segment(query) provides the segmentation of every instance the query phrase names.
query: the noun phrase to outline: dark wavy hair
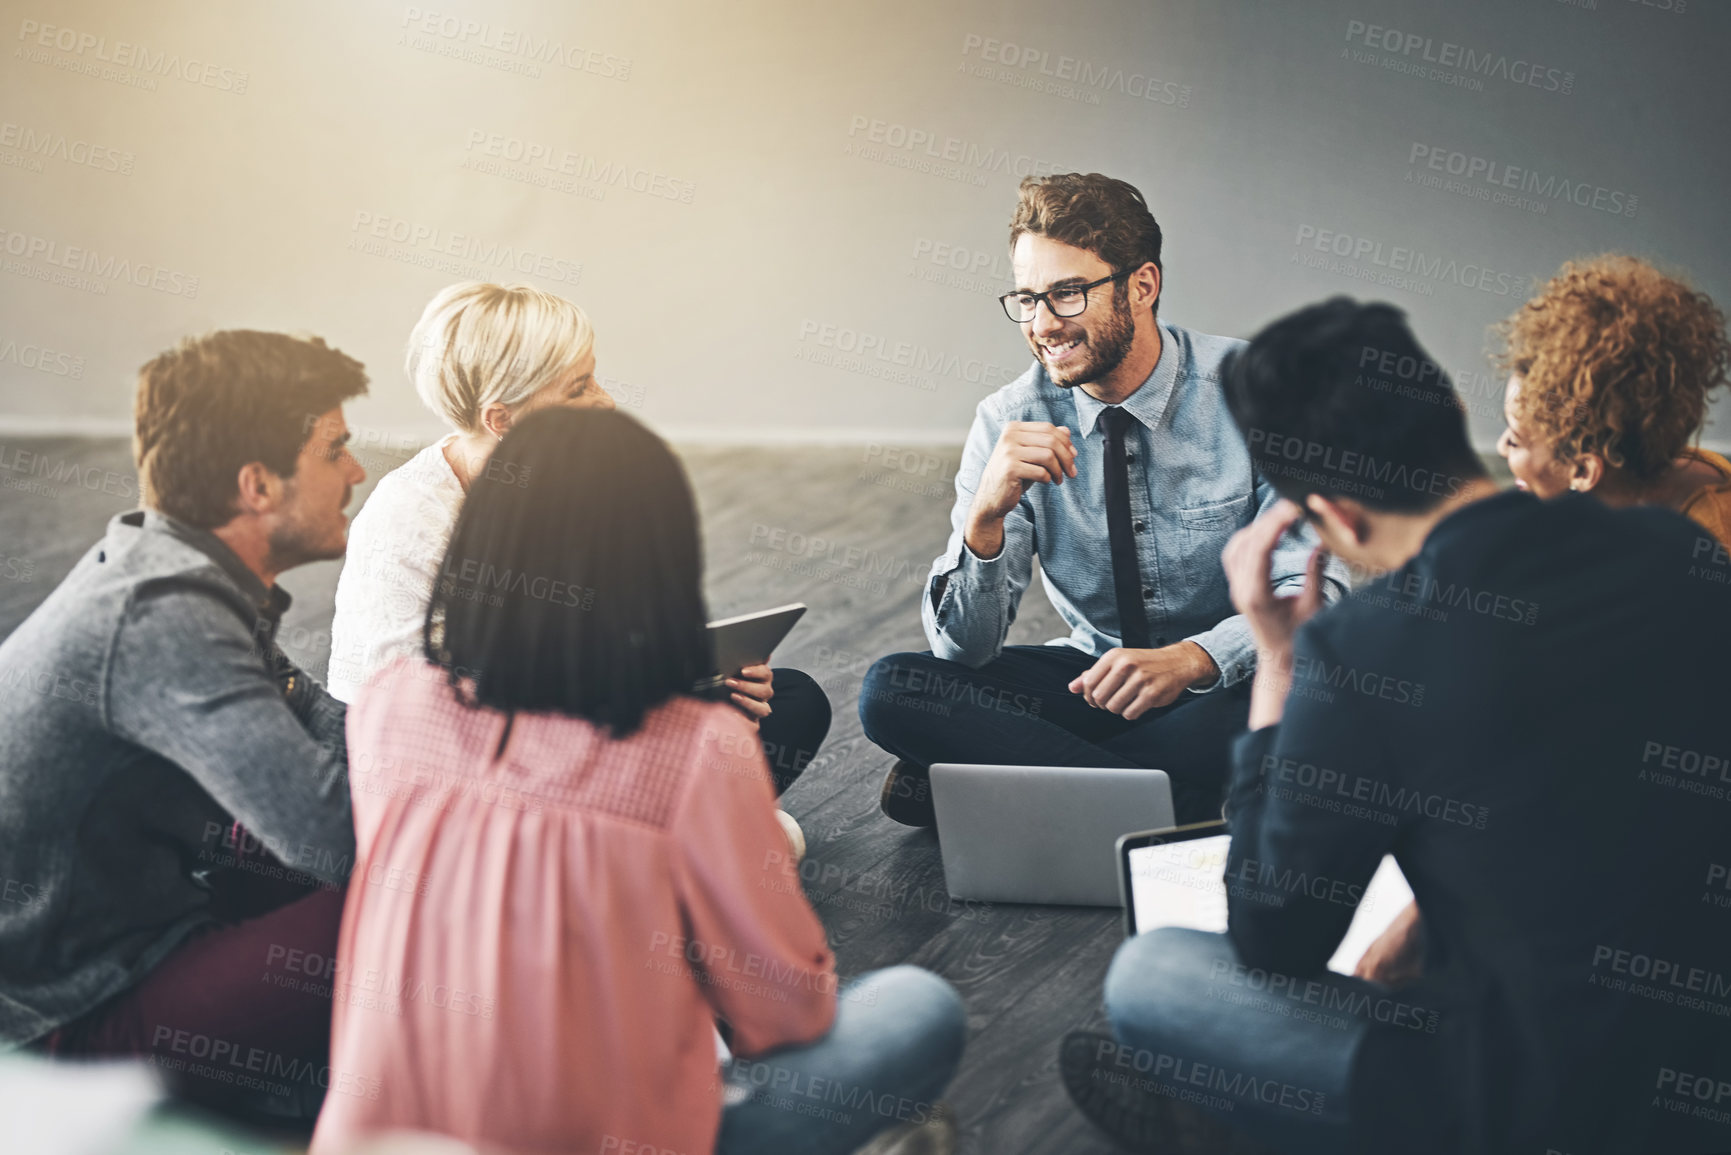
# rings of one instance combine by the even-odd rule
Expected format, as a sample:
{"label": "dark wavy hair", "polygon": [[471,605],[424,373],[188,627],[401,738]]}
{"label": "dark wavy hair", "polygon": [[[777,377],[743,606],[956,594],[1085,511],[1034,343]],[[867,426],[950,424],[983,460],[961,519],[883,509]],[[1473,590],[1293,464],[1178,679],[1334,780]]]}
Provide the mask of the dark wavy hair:
{"label": "dark wavy hair", "polygon": [[446,553],[422,630],[424,649],[465,704],[506,711],[554,711],[589,720],[622,738],[637,729],[647,711],[675,695],[689,692],[710,667],[698,522],[693,496],[681,464],[663,441],[628,415],[609,410],[552,408],[529,414],[506,435],[471,486]]}
{"label": "dark wavy hair", "polygon": [[1486,474],[1468,438],[1463,407],[1446,374],[1417,341],[1400,309],[1385,303],[1359,303],[1341,295],[1301,309],[1273,321],[1226,359],[1220,374],[1228,408],[1246,442],[1255,468],[1280,494],[1302,506],[1310,493],[1355,499],[1370,509],[1415,514],[1434,508]]}

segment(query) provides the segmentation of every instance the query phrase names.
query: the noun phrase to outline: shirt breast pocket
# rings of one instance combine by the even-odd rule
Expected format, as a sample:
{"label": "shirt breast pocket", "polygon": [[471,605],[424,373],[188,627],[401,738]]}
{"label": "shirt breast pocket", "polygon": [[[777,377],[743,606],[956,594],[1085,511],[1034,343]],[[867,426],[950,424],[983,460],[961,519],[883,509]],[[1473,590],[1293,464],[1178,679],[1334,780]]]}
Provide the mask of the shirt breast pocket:
{"label": "shirt breast pocket", "polygon": [[1183,570],[1195,592],[1203,595],[1227,588],[1220,556],[1229,538],[1246,523],[1251,511],[1251,495],[1245,494],[1234,498],[1177,510],[1176,514],[1183,557]]}

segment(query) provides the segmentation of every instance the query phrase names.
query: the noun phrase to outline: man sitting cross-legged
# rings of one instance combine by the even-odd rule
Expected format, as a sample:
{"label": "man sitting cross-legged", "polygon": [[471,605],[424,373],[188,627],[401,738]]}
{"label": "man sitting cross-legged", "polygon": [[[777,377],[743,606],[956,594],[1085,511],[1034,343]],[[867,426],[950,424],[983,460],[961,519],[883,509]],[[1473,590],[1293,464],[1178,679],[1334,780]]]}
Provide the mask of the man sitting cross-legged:
{"label": "man sitting cross-legged", "polygon": [[[1105,980],[1111,1035],[1072,1034],[1061,1055],[1066,1085],[1087,1114],[1138,1149],[1166,1150],[1205,1113],[1282,1151],[1611,1153],[1731,1150],[1731,1127],[1711,1099],[1731,1086],[1730,916],[1710,899],[1723,874],[1731,741],[1722,670],[1731,639],[1726,555],[1698,524],[1664,508],[1612,509],[1579,493],[1549,501],[1494,486],[1473,454],[1456,394],[1383,389],[1360,368],[1373,362],[1432,364],[1394,307],[1335,299],[1274,322],[1225,368],[1225,397],[1264,471],[1289,500],[1233,538],[1224,557],[1234,600],[1254,629],[1259,655],[1247,733],[1237,741],[1228,804],[1228,933],[1154,929],[1122,944]],[[1384,854],[1394,854],[1424,918],[1423,978],[1397,989],[1326,971]],[[1379,575],[1327,610],[1315,588],[1285,599],[1270,586],[1270,555],[1303,516],[1332,552]],[[1307,468],[1286,472],[1287,447],[1322,447]]]}
{"label": "man sitting cross-legged", "polygon": [[137,389],[135,450],[145,509],[118,516],[57,589],[0,645],[0,877],[20,881],[30,901],[0,903],[0,1045],[28,1045],[61,1056],[148,1054],[193,1097],[308,1117],[326,1088],[365,1089],[375,1072],[333,1078],[327,1064],[330,972],[353,845],[342,707],[276,647],[276,628],[290,600],[275,578],[295,565],[342,555],[348,528],[343,510],[365,473],[349,451],[341,404],[367,389],[362,365],[319,341],[255,331],[224,331],[185,341],[142,367]]}
{"label": "man sitting cross-legged", "polygon": [[[1138,190],[1101,174],[1067,174],[1024,180],[1009,237],[1018,289],[1001,299],[1008,318],[1020,324],[1036,362],[1023,376],[980,402],[958,473],[950,543],[934,565],[920,604],[930,652],[888,655],[869,670],[858,703],[865,734],[899,759],[883,786],[882,805],[889,817],[911,826],[934,823],[926,768],[937,762],[1155,768],[1169,772],[1180,820],[1219,817],[1230,736],[1242,727],[1254,654],[1247,626],[1232,610],[1218,557],[1228,537],[1276,500],[1232,426],[1216,385],[1221,358],[1240,343],[1160,321],[1162,232]],[[1072,632],[1052,645],[1004,646],[1037,554],[1047,594]],[[1306,544],[1295,541],[1276,558],[1283,588],[1302,584]],[[1344,571],[1330,571],[1331,595],[1344,585]]]}

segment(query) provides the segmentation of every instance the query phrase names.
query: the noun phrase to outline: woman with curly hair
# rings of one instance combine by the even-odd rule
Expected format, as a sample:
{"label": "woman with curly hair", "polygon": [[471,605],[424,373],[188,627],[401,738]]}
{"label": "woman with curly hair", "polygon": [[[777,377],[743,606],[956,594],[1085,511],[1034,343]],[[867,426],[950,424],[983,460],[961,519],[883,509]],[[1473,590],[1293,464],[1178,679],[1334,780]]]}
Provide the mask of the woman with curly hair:
{"label": "woman with curly hair", "polygon": [[1710,393],[1725,384],[1731,356],[1724,313],[1704,294],[1636,257],[1610,255],[1568,264],[1500,328],[1507,347],[1497,360],[1511,374],[1504,399],[1507,428],[1497,443],[1520,488],[1548,498],[1569,490],[1590,492],[1609,505],[1657,504],[1675,509],[1697,521],[1722,542],[1731,543],[1731,460],[1693,445],[1705,421]]}
{"label": "woman with curly hair", "polygon": [[[1658,504],[1688,515],[1722,543],[1731,546],[1731,460],[1691,444],[1704,424],[1710,394],[1726,382],[1731,352],[1724,313],[1704,293],[1634,257],[1609,255],[1568,264],[1513,316],[1498,326],[1506,345],[1497,361],[1510,373],[1504,404],[1507,427],[1497,442],[1519,488],[1548,499],[1569,491],[1589,492],[1610,506]],[[1418,977],[1423,944],[1418,907],[1411,904],[1364,953],[1354,972],[1363,978],[1398,986]]]}

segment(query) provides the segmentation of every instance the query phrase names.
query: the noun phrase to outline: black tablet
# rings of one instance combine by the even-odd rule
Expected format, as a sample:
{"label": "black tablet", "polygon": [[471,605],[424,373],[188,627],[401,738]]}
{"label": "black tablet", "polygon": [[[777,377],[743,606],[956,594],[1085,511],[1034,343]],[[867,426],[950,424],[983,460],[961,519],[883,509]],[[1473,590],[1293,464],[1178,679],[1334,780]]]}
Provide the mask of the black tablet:
{"label": "black tablet", "polygon": [[792,603],[770,609],[710,622],[708,631],[714,663],[714,673],[699,683],[699,690],[725,698],[724,679],[735,675],[746,666],[766,663],[774,649],[780,644],[807,609],[803,603]]}

